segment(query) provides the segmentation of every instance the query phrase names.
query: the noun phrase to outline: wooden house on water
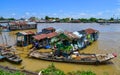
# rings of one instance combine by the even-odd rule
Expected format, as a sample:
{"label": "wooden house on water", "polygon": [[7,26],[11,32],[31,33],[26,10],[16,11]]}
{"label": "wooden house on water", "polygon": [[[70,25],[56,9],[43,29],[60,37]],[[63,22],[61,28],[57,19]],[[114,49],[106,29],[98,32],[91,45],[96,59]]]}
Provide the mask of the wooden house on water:
{"label": "wooden house on water", "polygon": [[15,40],[17,40],[16,44],[18,45],[16,46],[26,46],[32,43],[33,39],[32,36],[36,34],[35,33],[31,31],[27,31],[29,32],[20,32],[16,33],[17,39]]}
{"label": "wooden house on water", "polygon": [[56,31],[56,29],[52,27],[47,27],[49,28],[43,28],[41,32],[37,33],[40,34],[46,34],[51,33]]}
{"label": "wooden house on water", "polygon": [[42,29],[42,32],[46,34],[51,33],[56,31],[56,29],[52,27],[50,27]]}
{"label": "wooden house on water", "polygon": [[87,44],[86,34],[85,30],[80,30],[82,31],[76,31],[72,33],[79,37],[80,38],[76,40],[76,43],[75,41],[72,43],[78,45],[78,48],[81,49],[82,49],[86,47],[88,43]]}
{"label": "wooden house on water", "polygon": [[99,36],[99,31],[91,28],[87,28],[89,29],[85,29],[86,35],[86,37],[89,42],[89,43],[93,43],[92,42],[97,40]]}
{"label": "wooden house on water", "polygon": [[56,32],[52,32],[52,33],[45,34],[41,34],[33,36],[33,39],[36,41],[34,42],[38,44],[37,48],[51,48],[50,43],[51,43],[51,39],[56,36],[57,36],[57,33]]}
{"label": "wooden house on water", "polygon": [[[77,40],[79,38],[71,32],[67,32],[67,31],[64,32],[63,33],[59,33],[59,35],[56,37],[57,38],[57,41],[53,45],[55,45],[57,49],[56,50],[57,50],[56,55],[59,55],[59,52],[62,52],[63,56],[67,56],[72,50],[76,50],[72,48],[75,48],[75,47],[72,46],[72,42],[73,42],[73,40]],[[53,39],[54,39],[54,38]],[[76,48],[77,48],[77,47]]]}
{"label": "wooden house on water", "polygon": [[37,27],[37,23],[33,22],[29,22],[21,21],[18,21],[14,22],[10,22],[9,25],[9,30],[12,31],[17,30],[21,30],[32,29],[36,29]]}

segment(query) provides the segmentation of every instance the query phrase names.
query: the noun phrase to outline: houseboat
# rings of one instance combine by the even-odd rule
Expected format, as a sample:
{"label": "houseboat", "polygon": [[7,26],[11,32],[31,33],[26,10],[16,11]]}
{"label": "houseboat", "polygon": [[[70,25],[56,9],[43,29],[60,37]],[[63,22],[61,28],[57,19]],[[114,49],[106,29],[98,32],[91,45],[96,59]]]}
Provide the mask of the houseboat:
{"label": "houseboat", "polygon": [[38,32],[38,34],[46,34],[51,33],[56,31],[56,29],[52,27],[46,27],[48,28],[43,28],[41,32]]}
{"label": "houseboat", "polygon": [[32,22],[20,21],[17,21],[13,22],[9,22],[9,29],[10,31],[21,30],[34,29],[38,28],[37,27],[37,23],[36,22]]}
{"label": "houseboat", "polygon": [[32,36],[36,34],[35,33],[31,31],[23,32],[25,31],[16,33],[16,37],[17,35],[16,40],[16,45],[19,46],[29,46],[27,45],[32,44],[33,39]]}
{"label": "houseboat", "polygon": [[98,39],[99,35],[99,31],[91,28],[87,28],[89,29],[85,29],[86,35],[86,37],[89,43],[90,44]]}
{"label": "houseboat", "polygon": [[33,36],[33,37],[35,44],[34,44],[36,48],[51,48],[50,44],[51,38],[55,37],[56,35],[57,37],[57,33],[56,32],[52,32],[52,33],[45,34],[41,34]]}

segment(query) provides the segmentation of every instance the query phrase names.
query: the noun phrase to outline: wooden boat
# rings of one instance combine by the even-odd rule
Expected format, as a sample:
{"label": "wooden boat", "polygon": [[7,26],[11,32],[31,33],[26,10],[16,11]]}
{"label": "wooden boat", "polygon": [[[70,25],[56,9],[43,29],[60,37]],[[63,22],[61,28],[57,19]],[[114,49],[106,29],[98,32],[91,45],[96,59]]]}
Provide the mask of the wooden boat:
{"label": "wooden boat", "polygon": [[1,55],[0,56],[0,61],[3,61],[5,57]]}
{"label": "wooden boat", "polygon": [[3,57],[8,61],[12,63],[19,64],[23,61],[22,60],[19,56],[15,55],[15,53],[9,50],[1,50],[0,52]]}
{"label": "wooden boat", "polygon": [[86,64],[100,64],[105,63],[112,59],[116,57],[116,55],[114,54],[77,54],[77,55],[73,53],[73,54],[67,57],[60,56],[62,57],[53,56],[53,54],[47,53],[40,53],[36,51],[34,51],[30,53],[29,56],[35,58],[43,60],[51,61],[56,62],[62,62],[71,63]]}
{"label": "wooden boat", "polygon": [[18,56],[11,53],[3,53],[2,55],[4,56],[6,60],[12,63],[19,64],[22,62],[22,59]]}

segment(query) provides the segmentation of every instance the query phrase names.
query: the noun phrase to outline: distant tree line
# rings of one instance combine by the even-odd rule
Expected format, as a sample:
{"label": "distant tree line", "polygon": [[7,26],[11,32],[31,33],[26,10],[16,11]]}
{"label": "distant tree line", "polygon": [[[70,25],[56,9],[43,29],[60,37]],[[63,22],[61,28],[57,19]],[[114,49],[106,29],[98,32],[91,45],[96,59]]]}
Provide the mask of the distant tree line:
{"label": "distant tree line", "polygon": [[8,18],[0,17],[0,20],[15,20],[15,18]]}
{"label": "distant tree line", "polygon": [[[79,24],[79,22],[88,23],[102,21],[107,21],[105,20],[110,21],[114,21],[115,20],[112,16],[110,19],[98,18],[93,17],[89,18],[80,18],[74,19],[76,18],[70,18],[66,17],[66,18],[52,17],[46,16],[43,18],[41,18],[41,19],[33,16],[31,17],[27,20],[34,21],[45,20],[47,22],[60,22],[67,23],[71,22],[76,23],[78,22]],[[0,20],[17,20],[14,18],[8,18],[0,17]],[[25,18],[21,18],[18,20],[25,20]]]}

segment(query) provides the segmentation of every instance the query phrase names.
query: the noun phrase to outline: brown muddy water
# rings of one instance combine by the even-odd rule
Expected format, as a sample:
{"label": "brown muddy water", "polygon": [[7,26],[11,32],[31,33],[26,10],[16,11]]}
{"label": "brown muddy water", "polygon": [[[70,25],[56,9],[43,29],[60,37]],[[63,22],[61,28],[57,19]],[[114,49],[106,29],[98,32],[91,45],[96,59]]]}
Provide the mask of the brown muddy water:
{"label": "brown muddy water", "polygon": [[[111,60],[112,63],[111,64],[99,65],[84,65],[80,64],[64,63],[54,62],[55,66],[60,69],[64,71],[66,73],[72,71],[83,70],[87,71],[90,70],[94,72],[98,75],[120,75],[120,40],[120,24],[116,24],[104,25],[104,26],[94,23],[95,24],[85,23],[87,24],[79,23],[53,23],[49,24],[43,23],[42,24],[38,24],[38,29],[36,30],[31,30],[34,31],[41,31],[42,28],[49,27],[56,27],[54,28],[59,29],[57,28],[70,31],[74,31],[81,30],[87,28],[92,28],[96,29],[100,31],[100,35],[98,41],[94,42],[93,44],[82,50],[79,52],[90,53],[112,53],[114,52],[118,54],[117,58]],[[45,61],[36,59],[28,58],[27,55],[28,52],[30,47],[20,48],[17,47],[17,51],[20,56],[22,57],[23,61],[21,65],[18,65],[12,64],[6,61],[4,62],[0,62],[0,65],[8,66],[20,69],[21,67],[27,70],[34,71],[38,71],[42,69],[43,68],[45,68],[53,62]],[[16,38],[15,33],[19,31],[13,31],[11,32],[4,32],[1,34],[0,35],[0,43],[4,44],[6,43],[10,45],[15,45],[15,42]]]}

